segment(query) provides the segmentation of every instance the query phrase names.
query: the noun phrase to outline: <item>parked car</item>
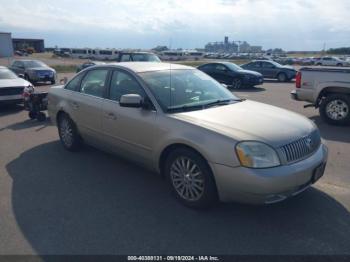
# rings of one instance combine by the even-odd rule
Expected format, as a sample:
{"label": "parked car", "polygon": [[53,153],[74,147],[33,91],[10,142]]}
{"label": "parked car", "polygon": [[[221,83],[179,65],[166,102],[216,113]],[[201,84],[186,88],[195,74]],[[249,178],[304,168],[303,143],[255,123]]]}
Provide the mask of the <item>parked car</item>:
{"label": "parked car", "polygon": [[0,104],[9,103],[15,104],[23,102],[23,98],[22,94],[25,87],[32,86],[29,82],[19,77],[14,73],[6,67],[0,66]]}
{"label": "parked car", "polygon": [[253,71],[245,70],[233,63],[227,62],[217,62],[213,63],[210,63],[199,66],[198,69],[204,72],[212,77],[219,82],[227,85],[232,86],[232,88],[250,87],[263,84],[263,76],[259,73]]}
{"label": "parked car", "polygon": [[346,125],[350,124],[350,69],[324,68],[302,68],[298,73],[296,79],[296,90],[293,91],[291,95],[294,100],[311,102],[307,107],[311,106],[319,109],[320,115],[325,122],[336,125]]}
{"label": "parked car", "polygon": [[212,205],[218,201],[238,201],[250,203],[274,203],[298,194],[312,185],[323,175],[327,158],[327,149],[321,140],[319,131],[313,122],[302,116],[286,110],[257,102],[239,99],[215,80],[197,69],[179,64],[155,63],[120,63],[111,65],[96,66],[80,72],[69,82],[63,86],[52,87],[49,92],[49,115],[58,128],[58,133],[63,147],[70,151],[77,151],[83,142],[120,155],[144,165],[166,177],[175,196],[184,204],[191,207],[204,207]]}
{"label": "parked car", "polygon": [[264,78],[267,78],[276,79],[281,82],[286,82],[291,80],[296,77],[296,72],[297,72],[293,67],[289,66],[285,66],[273,61],[263,60],[256,60],[249,63],[240,66],[243,67],[241,68],[258,72],[262,74]]}
{"label": "parked car", "polygon": [[122,51],[124,52],[119,52],[118,60],[116,61],[121,62],[161,62],[161,61],[158,56],[152,53],[148,52],[126,52]]}
{"label": "parked car", "polygon": [[34,84],[38,82],[46,82],[50,80],[51,84],[55,84],[56,78],[56,72],[55,70],[44,63],[38,60],[15,60],[10,67],[10,69],[18,75],[23,75],[25,79]]}
{"label": "parked car", "polygon": [[102,65],[106,64],[105,62],[95,61],[88,61],[90,62],[86,62],[78,66],[76,71],[77,73],[86,68],[97,65]]}
{"label": "parked car", "polygon": [[342,60],[337,57],[333,57],[327,56],[328,57],[323,57],[319,59],[316,63],[316,65],[329,66],[349,66],[350,64],[349,62]]}

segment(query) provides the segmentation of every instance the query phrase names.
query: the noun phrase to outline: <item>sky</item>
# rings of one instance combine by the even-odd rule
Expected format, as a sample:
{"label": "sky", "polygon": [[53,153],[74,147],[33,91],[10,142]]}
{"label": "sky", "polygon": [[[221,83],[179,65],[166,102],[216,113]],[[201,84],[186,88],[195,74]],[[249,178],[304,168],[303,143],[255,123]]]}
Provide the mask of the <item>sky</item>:
{"label": "sky", "polygon": [[152,48],[158,45],[165,45],[172,48],[203,48],[207,42],[218,41],[223,41],[224,36],[229,36],[229,40],[246,41],[252,45],[261,45],[264,49],[275,48],[281,48],[285,50],[321,50],[325,44],[327,48],[350,46],[350,21],[349,16],[350,0],[172,0],[59,0],[0,0],[0,31],[7,32],[12,32],[13,37],[40,38],[45,39],[45,46],[107,48]]}

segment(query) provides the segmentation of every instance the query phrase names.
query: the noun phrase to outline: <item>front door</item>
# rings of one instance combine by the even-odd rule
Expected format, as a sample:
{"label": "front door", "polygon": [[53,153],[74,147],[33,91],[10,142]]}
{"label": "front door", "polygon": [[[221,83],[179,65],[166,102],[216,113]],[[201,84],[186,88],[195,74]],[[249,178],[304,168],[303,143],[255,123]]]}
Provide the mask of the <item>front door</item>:
{"label": "front door", "polygon": [[121,107],[119,104],[120,96],[127,94],[137,94],[144,98],[146,97],[146,93],[142,87],[132,75],[125,71],[121,70],[116,70],[112,73],[108,99],[104,100],[102,109],[103,113],[102,122],[103,130],[106,141],[110,146],[111,150],[135,161],[145,164],[149,163],[152,156],[153,148],[157,140],[158,135],[157,114],[156,110],[147,110],[140,108]]}

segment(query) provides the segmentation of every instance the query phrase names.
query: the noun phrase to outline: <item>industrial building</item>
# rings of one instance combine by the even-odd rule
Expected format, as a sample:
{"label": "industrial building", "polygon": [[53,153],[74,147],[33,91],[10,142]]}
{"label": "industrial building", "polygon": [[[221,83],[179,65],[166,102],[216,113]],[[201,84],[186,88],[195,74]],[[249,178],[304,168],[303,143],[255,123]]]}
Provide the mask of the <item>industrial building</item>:
{"label": "industrial building", "polygon": [[225,36],[224,41],[225,42],[211,42],[205,45],[205,50],[206,52],[225,53],[239,53],[237,52],[244,53],[261,53],[262,51],[262,47],[260,46],[251,46],[245,41],[231,41],[230,43],[228,36]]}
{"label": "industrial building", "polygon": [[1,32],[0,33],[0,58],[7,57],[12,57],[14,52],[12,40],[11,33]]}
{"label": "industrial building", "polygon": [[35,51],[36,52],[45,52],[44,40],[42,39],[30,39],[18,38],[14,38],[12,39],[14,50],[20,50],[29,48],[33,48]]}

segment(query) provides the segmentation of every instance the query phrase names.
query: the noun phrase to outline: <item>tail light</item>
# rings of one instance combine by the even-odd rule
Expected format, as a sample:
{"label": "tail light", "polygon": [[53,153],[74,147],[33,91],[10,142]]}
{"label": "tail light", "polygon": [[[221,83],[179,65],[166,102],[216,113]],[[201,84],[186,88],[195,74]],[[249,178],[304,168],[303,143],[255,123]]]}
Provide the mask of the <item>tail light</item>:
{"label": "tail light", "polygon": [[302,75],[300,71],[298,71],[296,75],[296,83],[295,81],[296,85],[296,88],[301,88],[301,81]]}

